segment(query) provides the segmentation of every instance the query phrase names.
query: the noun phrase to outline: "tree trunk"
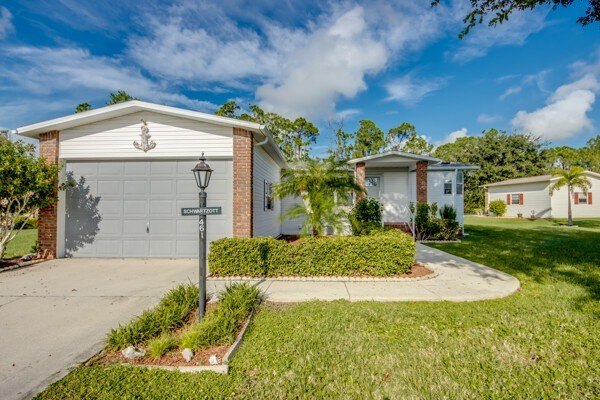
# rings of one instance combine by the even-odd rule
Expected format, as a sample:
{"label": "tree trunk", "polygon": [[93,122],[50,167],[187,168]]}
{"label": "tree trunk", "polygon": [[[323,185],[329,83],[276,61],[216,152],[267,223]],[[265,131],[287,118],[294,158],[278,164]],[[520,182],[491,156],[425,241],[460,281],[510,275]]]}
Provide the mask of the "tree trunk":
{"label": "tree trunk", "polygon": [[572,199],[571,198],[572,189],[569,185],[568,189],[567,194],[568,192],[568,217],[567,224],[568,226],[572,226],[573,225],[572,218],[572,214],[571,203]]}

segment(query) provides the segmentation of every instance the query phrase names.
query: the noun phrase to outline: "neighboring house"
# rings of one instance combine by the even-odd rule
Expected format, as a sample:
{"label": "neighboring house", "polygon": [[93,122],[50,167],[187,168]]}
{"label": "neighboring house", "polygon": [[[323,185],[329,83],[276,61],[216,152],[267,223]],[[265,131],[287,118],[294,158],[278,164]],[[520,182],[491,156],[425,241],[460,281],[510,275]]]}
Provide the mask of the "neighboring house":
{"label": "neighboring house", "polygon": [[[543,175],[531,177],[513,179],[484,185],[485,193],[485,206],[487,211],[489,202],[496,200],[504,201],[507,205],[506,216],[517,217],[519,213],[526,218],[533,214],[538,218],[567,218],[568,201],[567,186],[551,193],[550,187],[558,178],[551,175]],[[572,210],[572,217],[579,218],[600,217],[600,199],[594,199],[594,193],[600,193],[600,174],[589,171],[585,171],[592,185],[590,189],[586,194],[579,189],[575,188],[571,198]]]}
{"label": "neighboring house", "polygon": [[350,160],[349,164],[354,166],[357,182],[366,189],[367,195],[378,199],[383,205],[383,223],[390,226],[406,224],[410,219],[409,207],[410,203],[422,202],[437,203],[440,208],[445,204],[453,206],[457,212],[457,218],[462,227],[464,216],[464,175],[466,171],[479,169],[479,167],[465,164],[444,162],[430,156],[413,154],[397,151],[391,151],[379,154]]}
{"label": "neighboring house", "polygon": [[222,206],[222,215],[207,216],[208,241],[227,236],[276,236],[281,235],[280,202],[270,199],[271,185],[279,180],[281,170],[287,164],[272,136],[263,125],[209,114],[138,101],[130,101],[18,128],[15,133],[39,139],[40,155],[52,162],[64,163],[61,179],[73,182],[74,186],[59,193],[59,204],[40,210],[38,249],[50,257],[150,257],[181,258],[196,257],[198,253],[198,217],[181,216],[181,207],[198,207],[198,189],[191,171],[203,151],[214,172],[208,188],[208,206]]}

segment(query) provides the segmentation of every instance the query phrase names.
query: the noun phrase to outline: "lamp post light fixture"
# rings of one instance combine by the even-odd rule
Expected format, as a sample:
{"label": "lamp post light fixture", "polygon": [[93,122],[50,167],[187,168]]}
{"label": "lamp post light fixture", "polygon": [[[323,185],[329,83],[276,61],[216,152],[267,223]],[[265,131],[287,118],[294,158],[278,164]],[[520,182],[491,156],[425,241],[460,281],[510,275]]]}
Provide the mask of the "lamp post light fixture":
{"label": "lamp post light fixture", "polygon": [[[206,214],[199,213],[199,289],[198,318],[202,319],[205,313],[206,293]],[[203,152],[197,164],[192,170],[194,174],[197,185],[200,190],[199,195],[199,208],[201,209],[206,208],[207,202],[207,194],[205,190],[208,186],[210,181],[211,175],[213,171],[207,163]]]}

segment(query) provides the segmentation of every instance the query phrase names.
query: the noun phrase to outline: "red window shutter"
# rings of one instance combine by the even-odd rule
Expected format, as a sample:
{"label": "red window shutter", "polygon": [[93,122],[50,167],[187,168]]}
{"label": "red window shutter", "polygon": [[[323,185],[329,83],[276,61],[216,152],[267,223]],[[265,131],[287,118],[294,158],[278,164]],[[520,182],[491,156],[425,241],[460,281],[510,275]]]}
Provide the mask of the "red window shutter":
{"label": "red window shutter", "polygon": [[591,205],[592,203],[592,193],[590,192],[587,193],[588,201],[588,205]]}
{"label": "red window shutter", "polygon": [[577,206],[579,203],[579,197],[578,192],[574,192],[574,202]]}
{"label": "red window shutter", "polygon": [[524,196],[523,194],[519,194],[519,205],[523,205],[524,203]]}
{"label": "red window shutter", "polygon": [[506,204],[509,205],[511,204],[511,195],[509,194],[507,194],[506,199]]}

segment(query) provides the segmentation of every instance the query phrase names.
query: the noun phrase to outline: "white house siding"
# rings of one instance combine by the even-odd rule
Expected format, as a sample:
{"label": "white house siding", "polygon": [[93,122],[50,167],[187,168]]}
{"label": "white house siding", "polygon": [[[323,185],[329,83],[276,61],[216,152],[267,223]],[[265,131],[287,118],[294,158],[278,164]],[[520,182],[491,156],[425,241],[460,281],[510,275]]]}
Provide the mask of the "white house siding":
{"label": "white house siding", "polygon": [[[572,212],[573,218],[600,218],[600,179],[591,176],[587,176],[592,185],[590,191],[592,194],[592,204],[576,204],[571,198]],[[552,210],[552,217],[559,218],[566,218],[568,213],[568,203],[566,191],[568,190],[564,187],[559,190],[555,191],[551,198]],[[574,190],[578,192],[582,190],[578,189]]]}
{"label": "white house siding", "polygon": [[489,202],[496,200],[501,200],[506,203],[507,195],[512,194],[523,194],[523,205],[516,205],[508,204],[505,216],[516,217],[519,212],[526,218],[530,216],[533,210],[537,218],[546,218],[554,216],[557,211],[551,204],[549,190],[549,182],[538,182],[532,183],[510,185],[506,185],[488,188]]}
{"label": "white house siding", "polygon": [[[148,111],[142,111],[127,115],[109,119],[61,131],[59,155],[60,159],[134,159],[161,158],[198,158],[203,151],[207,157],[233,157],[233,129],[231,128]],[[156,142],[156,147],[148,152],[144,152],[134,148],[133,141],[140,141],[141,125],[141,118],[147,122],[152,141]]]}
{"label": "white house siding", "polygon": [[[285,235],[296,235],[300,232],[305,219],[304,217],[298,217],[293,219],[284,218],[281,226],[281,233]],[[279,200],[281,209],[280,210],[282,218],[286,212],[298,204],[301,204],[301,200],[298,198],[290,197]]]}
{"label": "white house siding", "polygon": [[[428,203],[437,203],[438,209],[446,205],[452,206],[457,211],[457,219],[460,224],[463,225],[464,219],[464,195],[460,195],[456,194],[456,186],[457,170],[449,170],[447,171],[428,171]],[[447,175],[452,179],[452,194],[444,194],[444,182]]]}
{"label": "white house siding", "polygon": [[281,212],[281,200],[274,200],[274,210],[265,210],[264,187],[265,180],[274,183],[279,182],[280,178],[281,169],[263,148],[255,145],[254,150],[253,185],[253,236],[279,236],[281,233],[281,224],[279,219]]}

